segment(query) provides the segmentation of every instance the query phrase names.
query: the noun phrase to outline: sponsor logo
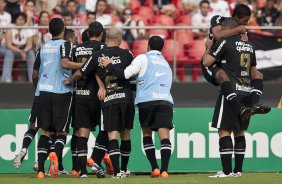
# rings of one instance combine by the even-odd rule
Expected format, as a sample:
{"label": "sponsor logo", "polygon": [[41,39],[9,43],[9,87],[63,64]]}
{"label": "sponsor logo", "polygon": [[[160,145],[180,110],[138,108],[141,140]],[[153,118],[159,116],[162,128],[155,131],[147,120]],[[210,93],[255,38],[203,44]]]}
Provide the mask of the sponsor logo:
{"label": "sponsor logo", "polygon": [[139,80],[138,83],[138,85],[140,85],[144,84],[144,80]]}
{"label": "sponsor logo", "polygon": [[161,87],[167,87],[167,84],[160,84]]}
{"label": "sponsor logo", "polygon": [[49,64],[53,62],[54,61],[47,61],[43,63],[44,68],[45,67]]}
{"label": "sponsor logo", "polygon": [[166,73],[160,73],[156,72],[155,75],[156,77],[160,77],[164,75],[166,75]]}
{"label": "sponsor logo", "polygon": [[241,76],[248,76],[248,72],[245,71],[241,71]]}
{"label": "sponsor logo", "polygon": [[236,50],[240,51],[238,52],[244,51],[253,53],[253,49],[251,45],[241,41],[238,41],[234,44],[236,44]]}
{"label": "sponsor logo", "polygon": [[47,74],[43,74],[43,77],[48,78],[52,77],[51,76]]}
{"label": "sponsor logo", "polygon": [[226,42],[226,40],[223,40],[215,52],[213,52],[214,56],[215,56],[219,53],[223,46]]}
{"label": "sponsor logo", "polygon": [[82,95],[89,96],[90,94],[90,90],[76,90],[76,95]]}
{"label": "sponsor logo", "polygon": [[226,60],[222,60],[221,63],[226,63]]}
{"label": "sponsor logo", "polygon": [[157,93],[153,92],[152,94],[154,99],[166,99],[170,101],[172,101],[172,98],[170,94],[166,93],[158,93],[160,92]]}
{"label": "sponsor logo", "polygon": [[76,58],[77,56],[81,56],[82,55],[83,56],[92,55],[92,52],[93,48],[78,47],[76,50],[75,54]]}
{"label": "sponsor logo", "polygon": [[67,78],[71,77],[70,76],[70,74],[66,73],[64,73],[63,76]]}
{"label": "sponsor logo", "polygon": [[45,53],[53,53],[57,52],[57,47],[55,46],[50,45],[52,44],[45,44],[42,50],[44,54]]}
{"label": "sponsor logo", "polygon": [[[118,55],[117,57],[113,56],[111,58],[107,56],[105,56],[105,59],[107,59],[111,60],[113,65],[118,64],[122,63],[121,62],[120,58]],[[100,57],[98,58],[99,66],[102,66],[100,65],[102,57]]]}
{"label": "sponsor logo", "polygon": [[87,61],[82,69],[82,71],[85,71],[90,62],[92,58],[91,56],[88,61]]}
{"label": "sponsor logo", "polygon": [[252,88],[250,86],[246,86],[242,85],[236,83],[236,90],[239,91],[250,92]]}
{"label": "sponsor logo", "polygon": [[108,101],[116,99],[125,98],[125,93],[114,93],[114,94],[107,96],[104,100],[104,102],[108,102]]}
{"label": "sponsor logo", "polygon": [[53,90],[53,85],[45,84],[39,84],[39,90]]}

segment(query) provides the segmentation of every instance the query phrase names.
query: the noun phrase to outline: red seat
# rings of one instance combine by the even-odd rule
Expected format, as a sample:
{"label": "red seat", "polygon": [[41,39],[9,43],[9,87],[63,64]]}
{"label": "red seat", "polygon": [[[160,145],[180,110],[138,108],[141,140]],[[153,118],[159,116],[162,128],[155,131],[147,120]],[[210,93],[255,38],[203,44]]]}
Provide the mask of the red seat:
{"label": "red seat", "polygon": [[174,26],[175,23],[174,22],[173,18],[171,16],[160,14],[156,15],[155,15],[152,20],[154,24],[155,23],[159,23],[165,26]]}
{"label": "red seat", "polygon": [[144,6],[141,6],[139,10],[138,16],[139,14],[140,16],[145,18],[146,20],[146,22],[150,22],[151,19],[153,19],[151,18],[155,16],[154,11],[152,8]]}
{"label": "red seat", "polygon": [[127,42],[123,40],[122,40],[120,45],[118,46],[121,48],[125,49],[129,49],[129,46]]}
{"label": "red seat", "polygon": [[[180,42],[185,45],[185,44],[189,44],[192,40],[193,42],[194,36],[194,35],[192,31],[191,30],[183,29],[181,30],[175,30],[176,32],[176,38],[178,42]],[[186,26],[186,24],[184,23],[177,23],[176,26]]]}
{"label": "red seat", "polygon": [[141,16],[137,14],[138,15],[132,15],[132,20],[136,21],[141,20],[144,22],[144,25],[148,25],[148,20],[144,17]]}
{"label": "red seat", "polygon": [[181,15],[177,17],[176,18],[176,23],[184,23],[189,26],[193,25],[192,24],[192,15],[190,14],[186,14],[188,15]]}
{"label": "red seat", "polygon": [[[169,34],[168,30],[164,29],[151,29],[147,31],[150,36],[157,35],[163,38],[164,39],[169,37]],[[154,23],[156,24],[152,24],[149,26],[165,26],[159,23]]]}
{"label": "red seat", "polygon": [[49,16],[50,20],[54,18],[62,18],[62,15],[60,14],[53,13],[55,14],[52,14]]}
{"label": "red seat", "polygon": [[188,56],[193,59],[200,62],[201,59],[206,49],[204,40],[194,40],[188,44]]}
{"label": "red seat", "polygon": [[148,44],[148,40],[144,39],[140,40],[137,40],[133,42],[132,50],[133,54],[135,57],[141,54],[145,54],[147,51]]}

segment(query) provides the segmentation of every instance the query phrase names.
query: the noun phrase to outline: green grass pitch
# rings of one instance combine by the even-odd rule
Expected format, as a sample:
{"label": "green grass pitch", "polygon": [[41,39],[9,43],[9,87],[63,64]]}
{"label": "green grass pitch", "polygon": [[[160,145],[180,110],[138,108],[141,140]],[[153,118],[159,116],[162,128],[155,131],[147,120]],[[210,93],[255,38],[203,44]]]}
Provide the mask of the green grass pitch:
{"label": "green grass pitch", "polygon": [[203,174],[196,174],[178,174],[170,175],[169,179],[155,178],[151,178],[147,175],[131,175],[130,177],[121,179],[115,179],[109,178],[99,179],[92,175],[85,179],[74,178],[70,176],[63,175],[59,175],[59,177],[54,179],[49,177],[45,177],[45,179],[37,179],[35,174],[0,174],[0,183],[3,184],[152,184],[213,184],[273,184],[282,184],[282,174],[278,173],[244,173],[243,177],[235,178],[208,178],[208,176],[215,173]]}

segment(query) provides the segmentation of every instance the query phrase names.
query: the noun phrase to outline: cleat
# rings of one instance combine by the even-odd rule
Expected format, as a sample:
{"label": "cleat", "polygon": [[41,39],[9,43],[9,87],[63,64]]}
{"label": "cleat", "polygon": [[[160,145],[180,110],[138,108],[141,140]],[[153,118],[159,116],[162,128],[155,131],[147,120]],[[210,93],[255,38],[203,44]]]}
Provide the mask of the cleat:
{"label": "cleat", "polygon": [[121,174],[122,174],[124,178],[129,176],[130,175],[130,171],[128,169],[125,171],[121,170]]}
{"label": "cleat", "polygon": [[251,109],[251,113],[252,115],[259,114],[266,114],[270,112],[271,111],[271,107],[262,105],[263,104],[255,104]]}
{"label": "cleat", "polygon": [[252,112],[251,108],[243,106],[240,108],[240,116],[243,122],[244,121],[248,121],[250,119]]}
{"label": "cleat", "polygon": [[151,177],[154,178],[159,177],[160,173],[160,170],[157,168],[155,169],[151,172]]}
{"label": "cleat", "polygon": [[74,170],[72,170],[70,174],[71,176],[78,177],[80,173]]}
{"label": "cleat", "polygon": [[93,167],[95,162],[91,157],[88,159],[87,160],[87,166],[89,167]]}
{"label": "cleat", "polygon": [[103,167],[98,165],[98,164],[95,163],[93,167],[91,167],[92,173],[93,173],[99,178],[105,178],[105,171]]}
{"label": "cleat", "polygon": [[122,173],[120,173],[122,172],[118,173],[115,175],[113,175],[113,178],[118,178],[116,179],[124,178]]}
{"label": "cleat", "polygon": [[33,170],[36,171],[38,171],[38,161],[36,161],[33,166]]}
{"label": "cleat", "polygon": [[40,179],[44,179],[45,178],[45,174],[42,172],[38,172],[37,177],[38,178]]}
{"label": "cleat", "polygon": [[215,174],[217,175],[209,176],[209,178],[220,178],[233,177],[233,174],[231,173],[228,175],[225,174],[221,171],[219,171]]}
{"label": "cleat", "polygon": [[19,169],[25,156],[27,152],[28,151],[24,148],[25,149],[22,149],[18,155],[17,154],[14,160],[14,163],[13,164],[14,168]]}
{"label": "cleat", "polygon": [[168,178],[169,176],[167,172],[168,171],[163,171],[160,176],[162,178]]}
{"label": "cleat", "polygon": [[58,174],[64,174],[69,175],[70,173],[69,172],[65,170],[60,170],[62,171],[58,171]]}
{"label": "cleat", "polygon": [[81,178],[88,178],[88,175],[86,174],[84,174],[79,177]]}
{"label": "cleat", "polygon": [[237,173],[233,173],[233,177],[240,177],[244,174],[241,172],[235,172]]}
{"label": "cleat", "polygon": [[49,171],[50,177],[55,178],[58,176],[58,158],[55,152],[51,152],[49,155],[50,164]]}
{"label": "cleat", "polygon": [[110,175],[113,175],[114,172],[112,164],[110,159],[109,154],[105,154],[105,155],[103,160],[106,167],[106,173]]}

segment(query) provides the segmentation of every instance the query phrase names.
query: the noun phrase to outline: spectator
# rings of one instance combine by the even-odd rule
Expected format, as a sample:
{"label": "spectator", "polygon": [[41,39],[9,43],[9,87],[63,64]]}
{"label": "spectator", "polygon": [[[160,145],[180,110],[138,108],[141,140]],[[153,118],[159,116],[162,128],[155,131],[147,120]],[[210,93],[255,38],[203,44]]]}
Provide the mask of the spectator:
{"label": "spectator", "polygon": [[130,0],[109,0],[108,3],[110,7],[111,11],[117,14],[122,14],[125,8],[129,8],[129,6]]}
{"label": "spectator", "polygon": [[[87,12],[87,16],[86,21],[87,26],[89,26],[91,23],[96,21],[96,13],[94,12]],[[83,29],[79,31],[81,32],[82,33],[87,29]],[[81,38],[83,37],[82,35]]]}
{"label": "spectator", "polygon": [[86,0],[85,5],[86,11],[94,12],[96,10],[96,6],[97,0]]}
{"label": "spectator", "polygon": [[248,6],[251,10],[252,11],[254,11],[254,9],[253,5],[249,4],[248,0],[237,0],[233,2],[230,4],[230,13],[232,14],[235,7],[239,4],[243,4]]}
{"label": "spectator", "polygon": [[108,5],[106,0],[97,0],[95,12],[96,12],[96,21],[100,22],[103,26],[107,26],[112,25],[112,19],[111,15],[107,14],[106,13],[106,12]]}
{"label": "spectator", "polygon": [[74,14],[74,18],[73,22],[74,20],[73,24],[76,26],[86,25],[84,24],[85,20],[82,20],[77,13],[78,5],[78,3],[74,0],[68,0],[66,4],[66,11],[72,14],[73,16]]}
{"label": "spectator", "polygon": [[64,1],[66,0],[39,0],[39,3],[41,11],[46,11],[50,14],[56,13],[61,14],[65,8],[65,6]]}
{"label": "spectator", "polygon": [[277,17],[278,12],[276,8],[274,6],[275,0],[268,0],[267,2],[266,0],[266,5],[262,8],[258,9],[257,12],[256,19],[257,17],[257,23],[261,26],[270,26],[274,25],[274,23]]}
{"label": "spectator", "polygon": [[198,6],[201,0],[182,0],[182,5],[185,10],[192,13],[197,11],[198,10]]}
{"label": "spectator", "polygon": [[[11,15],[7,12],[3,10],[5,10],[5,6],[6,6],[5,0],[0,0],[0,26],[7,26],[11,24]],[[1,43],[5,36],[4,33],[5,31],[1,29],[0,30],[0,54],[3,55],[4,55],[6,48],[5,50],[5,46],[4,48]]]}
{"label": "spectator", "polygon": [[[123,40],[124,40],[131,45],[135,40],[141,37],[144,37],[145,33],[145,30],[143,29],[126,29],[124,32],[123,36]],[[123,11],[124,22],[123,26],[144,26],[144,22],[141,20],[136,21],[132,20],[132,13],[131,9],[127,8]]]}
{"label": "spectator", "polygon": [[39,15],[38,14],[36,10],[36,6],[35,1],[31,0],[27,0],[25,3],[25,7],[23,12],[25,12],[27,16],[27,20],[26,25],[30,25],[31,26],[38,22]]}
{"label": "spectator", "polygon": [[20,0],[6,0],[6,4],[7,3],[5,7],[5,11],[7,11],[12,16],[12,20],[14,23],[15,19],[14,21],[15,18],[15,15],[21,12],[20,7]]}
{"label": "spectator", "polygon": [[[204,26],[209,27],[210,25],[210,21],[212,16],[211,15],[209,12],[210,6],[210,2],[207,0],[202,0],[199,5],[199,9],[198,13],[194,14],[192,18],[192,26],[199,27]],[[191,30],[193,31],[195,38],[201,38],[199,39],[206,38],[208,35],[208,29],[195,29]]]}
{"label": "spectator", "polygon": [[[71,26],[75,26],[74,23],[74,15],[69,12],[65,12],[63,15],[63,18],[64,24],[66,27]],[[81,37],[80,30],[76,29],[75,30],[75,31],[77,35],[78,43],[82,42],[81,41]]]}
{"label": "spectator", "polygon": [[[36,50],[43,46],[46,43],[52,38],[50,33],[48,29],[38,29],[34,37],[33,42],[36,47]],[[39,26],[48,26],[49,24],[49,13],[46,11],[41,11],[40,15],[39,16]]]}
{"label": "spectator", "polygon": [[225,17],[230,17],[230,13],[229,6],[227,2],[223,0],[211,0],[210,2],[211,12],[212,16],[217,15],[219,15]]}
{"label": "spectator", "polygon": [[176,11],[176,7],[175,7],[173,3],[172,5],[172,0],[154,0],[153,3],[155,12],[156,11],[162,13],[166,15],[172,16],[175,12]]}
{"label": "spectator", "polygon": [[[33,66],[35,58],[34,52],[32,50],[32,38],[29,34],[29,31],[25,29],[21,29],[15,28],[14,29],[10,29],[6,31],[5,36],[5,42],[7,49],[5,53],[3,67],[2,79],[0,80],[3,82],[11,82],[12,80],[11,76],[13,64],[15,56],[18,57],[27,62],[28,72],[28,81],[32,83],[32,78]],[[22,13],[19,13],[15,15],[15,26],[23,26],[26,22],[26,14]]]}

